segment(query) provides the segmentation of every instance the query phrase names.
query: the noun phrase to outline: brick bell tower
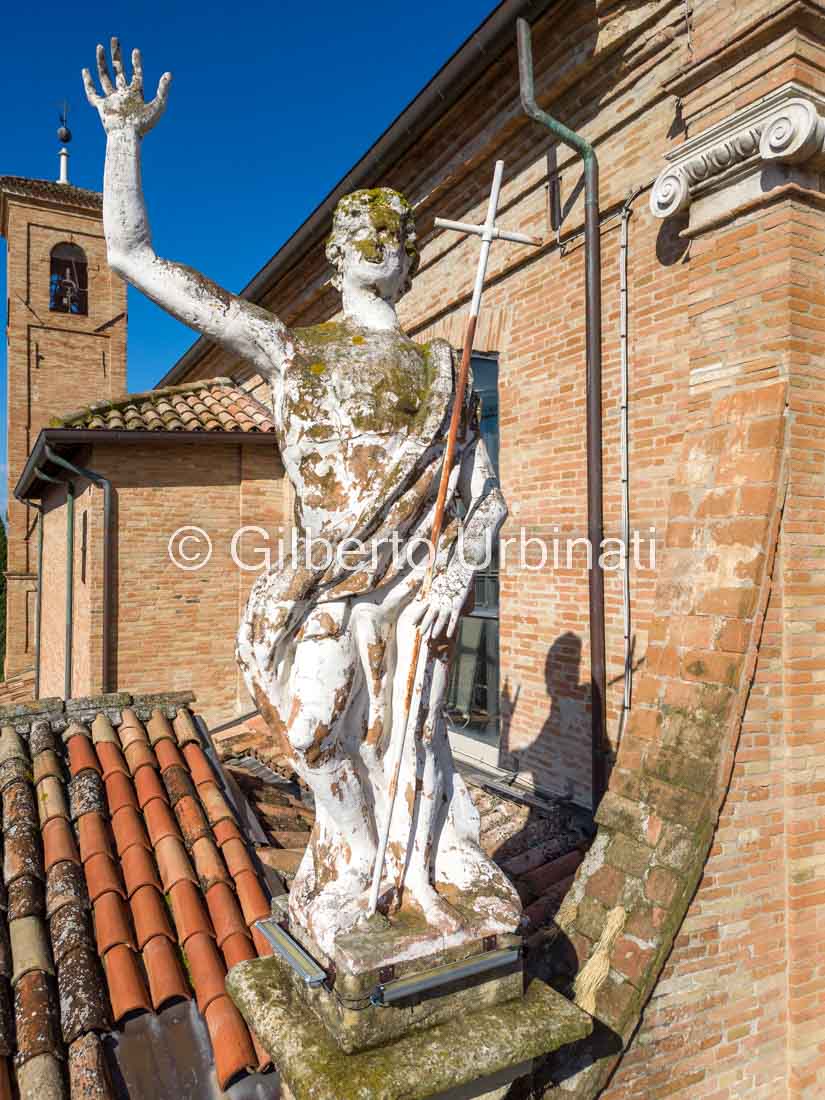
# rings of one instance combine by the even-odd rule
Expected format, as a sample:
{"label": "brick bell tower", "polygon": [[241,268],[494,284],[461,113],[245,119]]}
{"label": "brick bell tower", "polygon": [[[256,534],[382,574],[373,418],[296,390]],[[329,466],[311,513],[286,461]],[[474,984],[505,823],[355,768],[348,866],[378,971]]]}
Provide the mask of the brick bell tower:
{"label": "brick bell tower", "polygon": [[[0,175],[0,233],[7,241],[7,403],[8,527],[6,653],[5,678],[34,667],[37,566],[37,510],[14,499],[13,490],[39,432],[51,419],[99,399],[114,398],[126,393],[126,286],[108,267],[102,224],[102,195],[68,183],[68,151],[60,151],[60,180],[55,182]],[[64,144],[71,136],[63,126],[57,135]]]}

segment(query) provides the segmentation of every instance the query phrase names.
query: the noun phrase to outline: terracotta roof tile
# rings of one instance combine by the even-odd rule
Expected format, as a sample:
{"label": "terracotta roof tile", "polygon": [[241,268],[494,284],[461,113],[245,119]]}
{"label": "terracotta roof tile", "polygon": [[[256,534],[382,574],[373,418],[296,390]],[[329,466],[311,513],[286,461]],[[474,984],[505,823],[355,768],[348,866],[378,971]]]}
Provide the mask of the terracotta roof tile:
{"label": "terracotta roof tile", "polygon": [[104,780],[108,779],[110,775],[119,772],[125,775],[129,774],[128,766],[118,746],[109,742],[101,742],[96,745],[96,751]]}
{"label": "terracotta roof tile", "polygon": [[175,940],[175,934],[172,930],[165,901],[157,889],[152,886],[144,886],[137,889],[130,901],[137,946],[141,951],[153,937],[162,936]]}
{"label": "terracotta roof tile", "polygon": [[240,903],[247,925],[252,925],[255,921],[260,920],[268,916],[270,912],[270,905],[256,875],[253,871],[243,871],[235,877],[235,883]]}
{"label": "terracotta roof tile", "polygon": [[189,999],[189,990],[180,961],[177,949],[165,936],[156,936],[147,943],[143,953],[143,957],[147,972],[152,1003],[156,1011],[172,1000]]}
{"label": "terracotta roof tile", "polygon": [[255,948],[250,937],[243,932],[237,932],[230,935],[222,944],[221,950],[225,960],[227,969],[229,969],[243,961],[254,959],[256,955]]}
{"label": "terracotta roof tile", "polygon": [[[194,784],[198,787],[203,783],[214,782],[214,773],[203,750],[199,744],[187,743],[181,747]],[[175,727],[177,732],[177,720]]]}
{"label": "terracotta roof tile", "polygon": [[111,849],[111,843],[106,822],[102,815],[95,813],[86,813],[78,820],[77,825],[81,861],[85,864],[92,856],[103,853],[109,853]]}
{"label": "terracotta roof tile", "polygon": [[203,933],[196,933],[187,939],[184,949],[186,961],[196,992],[196,998],[199,1011],[203,1013],[214,1000],[225,994],[225,986],[226,970],[220,953],[212,937]]}
{"label": "terracotta roof tile", "polygon": [[105,781],[106,798],[110,817],[114,817],[123,807],[130,806],[136,811],[140,808],[129,776],[119,772],[112,772]]}
{"label": "terracotta roof tile", "polygon": [[47,873],[56,864],[65,860],[78,862],[78,853],[73,831],[68,821],[64,818],[58,817],[49,821],[42,829],[42,839],[44,854],[44,868]]}
{"label": "terracotta roof tile", "polygon": [[85,1032],[107,1030],[110,1025],[105,985],[95,954],[82,945],[71,952],[63,959],[58,972],[58,987],[63,1040],[68,1045]]}
{"label": "terracotta roof tile", "polygon": [[[148,803],[157,798],[166,801],[166,791],[154,767],[142,767],[137,773],[134,780],[139,810],[144,810]],[[151,755],[151,750],[147,744],[139,747]]]}
{"label": "terracotta roof tile", "polygon": [[174,815],[165,800],[156,799],[145,806],[144,811],[144,820],[153,847],[157,848],[160,841],[166,837],[172,837],[180,839],[180,833]]}
{"label": "terracotta roof tile", "polygon": [[41,828],[45,826],[48,822],[57,817],[68,819],[68,805],[64,793],[64,788],[62,782],[53,776],[49,775],[41,779],[36,787],[37,803]]}
{"label": "terracotta roof tile", "polygon": [[64,905],[74,902],[88,904],[88,897],[84,880],[83,869],[73,861],[62,861],[53,866],[47,875],[46,896],[46,916],[50,918]]}
{"label": "terracotta roof tile", "polygon": [[223,996],[212,1002],[206,1011],[205,1016],[214,1052],[218,1082],[224,1090],[232,1080],[245,1071],[250,1071],[257,1066],[257,1057],[253,1048],[249,1034],[240,1015],[228,996]]}
{"label": "terracotta roof tile", "polygon": [[100,1038],[95,1033],[85,1033],[69,1045],[68,1062],[70,1093],[72,1100],[112,1100],[114,1094]]}
{"label": "terracotta roof tile", "polygon": [[151,1005],[135,954],[130,947],[122,944],[113,947],[105,956],[104,964],[115,1023],[121,1022],[125,1016],[138,1011],[151,1011]]}
{"label": "terracotta roof tile", "polygon": [[104,957],[111,948],[119,944],[136,947],[129,920],[129,911],[126,903],[119,893],[110,890],[102,895],[95,901],[93,909],[96,942],[100,956]]}
{"label": "terracotta roof tile", "polygon": [[14,1060],[18,1067],[38,1055],[46,1053],[55,1054],[61,1049],[59,1011],[55,979],[50,975],[37,970],[28,973],[15,985],[14,998],[17,1052]]}
{"label": "terracotta roof tile", "polygon": [[42,880],[32,876],[22,876],[14,881],[8,888],[7,897],[7,915],[10,923],[21,917],[30,917],[38,915],[44,911],[45,903],[45,888]]}
{"label": "terracotta roof tile", "polygon": [[55,181],[5,175],[0,177],[0,193],[14,196],[40,198],[92,209],[100,209],[102,202],[102,193]]}
{"label": "terracotta roof tile", "polygon": [[50,922],[50,932],[54,959],[59,971],[63,960],[68,954],[79,948],[89,948],[94,942],[87,907],[82,903],[72,902],[63,906],[55,913]]}
{"label": "terracotta roof tile", "polygon": [[[167,787],[173,802],[175,816],[186,847],[191,850],[198,841],[211,836],[211,830],[205,814],[195,795],[186,794],[174,802],[175,786]],[[170,775],[174,777],[180,770],[176,768],[164,773],[164,780]],[[187,777],[188,786],[181,787],[185,790],[194,789]]]}
{"label": "terracotta roof tile", "polygon": [[[136,1012],[150,1012],[191,995],[180,953],[185,949],[191,981],[213,1043],[217,1075],[222,1083],[267,1061],[225,993],[226,969],[257,954],[241,904],[251,913],[265,896],[224,790],[220,769],[211,767],[190,712],[179,706],[164,710],[141,697],[140,705],[88,715],[91,728],[72,721],[61,739],[46,719],[34,720],[27,736],[37,751],[31,763],[25,738],[9,725],[0,730],[0,786],[4,824],[4,879],[8,897],[0,897],[0,1084],[5,1057],[18,1057],[18,1084],[47,1079],[62,1089],[60,1060],[68,1058],[74,1100],[113,1100],[98,1036]],[[16,996],[22,1045],[14,1039],[12,977]],[[25,1013],[36,1014],[26,1032]],[[230,1052],[214,1044],[234,1044]]]}
{"label": "terracotta roof tile", "polygon": [[172,836],[166,836],[155,845],[155,855],[163,886],[164,893],[169,893],[178,883],[186,881],[196,885],[197,880],[181,840]]}
{"label": "terracotta roof tile", "polygon": [[207,895],[212,886],[220,882],[229,884],[231,879],[220,851],[210,834],[202,837],[193,844],[191,852],[202,891]]}
{"label": "terracotta roof tile", "polygon": [[132,845],[123,855],[121,859],[121,870],[125,882],[128,898],[132,896],[136,890],[144,886],[153,886],[160,892],[161,886],[152,856],[142,845]]}
{"label": "terracotta roof tile", "polygon": [[114,891],[125,897],[125,893],[113,858],[107,853],[98,853],[85,862],[84,867],[89,898],[93,903],[107,892]]}
{"label": "terracotta roof tile", "polygon": [[228,938],[237,933],[246,933],[247,929],[243,914],[238,901],[230,886],[225,883],[218,882],[211,888],[206,896],[206,900],[212,924],[218,944],[221,949]]}
{"label": "terracotta roof tile", "polygon": [[183,879],[173,885],[168,892],[171,909],[180,944],[185,946],[189,938],[196,933],[213,934],[209,914],[200,893],[194,884]]}
{"label": "terracotta roof tile", "polygon": [[213,832],[218,843],[222,847],[229,839],[242,839],[241,833],[234,821],[227,819],[216,824],[213,828]]}
{"label": "terracotta roof tile", "polygon": [[85,769],[90,768],[102,775],[102,770],[92,743],[88,736],[77,732],[68,742],[69,766],[72,776],[77,775]]}
{"label": "terracotta roof tile", "polygon": [[186,772],[185,763],[176,745],[168,739],[161,739],[154,744],[154,748],[161,772],[164,772],[170,768],[176,767]]}
{"label": "terracotta roof tile", "polygon": [[129,806],[125,806],[112,818],[111,823],[117,853],[122,862],[126,855],[133,846],[139,846],[148,851],[152,850],[145,828],[143,819],[138,811]]}
{"label": "terracotta roof tile", "polygon": [[51,749],[46,749],[35,758],[33,766],[33,777],[35,784],[41,779],[47,776],[54,776],[63,781],[63,768],[57,752]]}

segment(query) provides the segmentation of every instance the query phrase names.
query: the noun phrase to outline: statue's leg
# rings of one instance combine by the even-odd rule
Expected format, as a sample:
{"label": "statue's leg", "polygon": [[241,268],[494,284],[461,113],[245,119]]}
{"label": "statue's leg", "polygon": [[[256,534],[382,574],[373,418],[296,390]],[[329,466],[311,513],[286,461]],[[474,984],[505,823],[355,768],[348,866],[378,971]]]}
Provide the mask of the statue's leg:
{"label": "statue's leg", "polygon": [[360,897],[368,886],[376,848],[374,822],[353,757],[347,745],[347,721],[358,709],[352,696],[357,654],[350,632],[346,630],[339,636],[311,637],[297,642],[287,689],[288,709],[285,732],[294,754],[295,768],[315,796],[316,818],[309,847],[290,895],[290,913],[311,932],[323,949],[330,951],[336,934],[356,922]]}
{"label": "statue's leg", "polygon": [[[392,820],[389,851],[397,880],[403,883],[402,902],[421,910],[429,922],[444,932],[458,931],[462,925],[460,916],[436,891],[433,885],[433,867],[438,825],[443,818],[446,797],[443,758],[435,751],[437,738],[445,736],[441,710],[447,683],[447,656],[444,650],[423,644],[419,655],[418,680],[422,690],[413,700],[406,744],[399,777],[398,794]],[[398,735],[395,726],[403,714],[408,674],[415,636],[414,610],[412,606],[401,613],[398,621],[397,644],[398,657],[393,696],[393,736]]]}

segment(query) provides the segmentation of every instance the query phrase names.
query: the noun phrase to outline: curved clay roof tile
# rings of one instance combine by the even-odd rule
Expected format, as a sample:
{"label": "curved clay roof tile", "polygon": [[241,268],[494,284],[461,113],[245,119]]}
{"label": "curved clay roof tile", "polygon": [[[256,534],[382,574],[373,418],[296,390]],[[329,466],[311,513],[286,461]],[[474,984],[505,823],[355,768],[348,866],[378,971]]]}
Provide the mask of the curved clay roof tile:
{"label": "curved clay roof tile", "polygon": [[171,1002],[176,1000],[189,999],[189,989],[181,965],[177,949],[166,937],[158,936],[149,941],[143,951],[143,959],[149,981],[150,993],[154,1009],[158,1011]]}
{"label": "curved clay roof tile", "polygon": [[257,1058],[247,1029],[238,1011],[226,995],[212,1002],[206,1011],[205,1016],[215,1057],[215,1067],[220,1087],[224,1089],[236,1077],[245,1071],[250,1071],[257,1067]]}
{"label": "curved clay roof tile", "polygon": [[77,733],[68,741],[69,761],[70,772],[74,776],[88,768],[103,774],[94,748],[90,740],[87,736]]}
{"label": "curved clay roof tile", "polygon": [[154,886],[145,886],[139,888],[132,897],[130,902],[138,949],[142,950],[148,941],[160,935],[172,940],[176,937],[171,927],[166,904],[162,896]]}
{"label": "curved clay roof tile", "polygon": [[111,1025],[105,982],[96,956],[88,947],[79,947],[65,957],[58,971],[58,984],[62,1030],[64,1042],[69,1045],[87,1031],[107,1031]]}

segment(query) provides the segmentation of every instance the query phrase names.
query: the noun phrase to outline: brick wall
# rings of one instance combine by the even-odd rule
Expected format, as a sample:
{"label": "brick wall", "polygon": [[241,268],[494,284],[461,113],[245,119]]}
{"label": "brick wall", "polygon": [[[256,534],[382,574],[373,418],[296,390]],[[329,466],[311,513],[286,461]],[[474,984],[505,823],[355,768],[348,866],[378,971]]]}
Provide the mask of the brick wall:
{"label": "brick wall", "polygon": [[[232,536],[242,524],[260,526],[274,539],[284,520],[283,473],[273,446],[267,445],[211,442],[175,443],[161,445],[100,443],[90,448],[82,461],[114,484],[116,542],[111,691],[129,686],[133,692],[192,690],[207,722],[216,724],[250,708],[234,659],[234,637],[241,608],[255,575],[238,570],[230,555]],[[78,483],[75,514],[73,697],[100,691],[103,599],[102,538],[102,493],[98,489]],[[66,536],[65,491],[57,487],[48,494],[44,531],[43,648],[41,659],[41,697],[64,695]],[[213,556],[201,570],[178,570],[167,552],[171,534],[187,524],[206,530],[213,543]],[[255,544],[247,543],[248,557],[253,563],[264,540],[257,536]],[[85,566],[83,550],[83,515],[87,515]],[[194,553],[197,545],[188,543],[186,553]]]}
{"label": "brick wall", "polygon": [[[4,233],[7,243],[8,320],[7,325],[8,429],[7,447],[9,499],[8,532],[8,590],[6,676],[33,665],[36,546],[33,525],[37,513],[13,499],[13,490],[39,431],[53,417],[73,410],[96,398],[119,396],[126,389],[126,287],[107,267],[100,212],[75,203],[68,191],[65,202],[7,195]],[[88,260],[89,316],[49,312],[50,252],[55,245],[71,241],[84,249]]]}

